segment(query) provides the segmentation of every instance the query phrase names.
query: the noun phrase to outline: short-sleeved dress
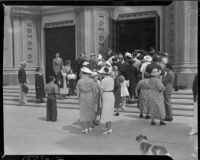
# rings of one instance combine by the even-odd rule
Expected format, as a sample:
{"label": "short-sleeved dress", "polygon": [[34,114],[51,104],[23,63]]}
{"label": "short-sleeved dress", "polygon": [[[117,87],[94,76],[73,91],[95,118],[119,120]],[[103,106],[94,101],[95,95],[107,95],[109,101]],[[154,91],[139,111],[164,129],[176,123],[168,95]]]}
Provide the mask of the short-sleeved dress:
{"label": "short-sleeved dress", "polygon": [[136,87],[136,88],[139,92],[139,96],[138,107],[141,111],[142,109],[142,113],[146,113],[148,112],[150,108],[149,107],[149,96],[150,96],[149,92],[150,94],[149,89],[150,91],[149,79],[143,79],[139,81]]}
{"label": "short-sleeved dress", "polygon": [[82,78],[78,80],[76,88],[77,90],[77,95],[79,100],[80,110],[80,121],[91,121],[95,120],[95,87],[96,89],[94,82],[91,78],[84,76]]}
{"label": "short-sleeved dress", "polygon": [[165,117],[165,110],[163,94],[164,89],[164,85],[162,83],[161,79],[160,79],[156,77],[153,77],[149,79],[150,91],[149,89],[150,94],[149,98],[150,110],[150,116],[154,118],[160,118],[164,119]]}
{"label": "short-sleeved dress", "polygon": [[129,96],[128,87],[127,89],[128,85],[128,81],[125,81],[121,83],[121,97],[124,97]]}
{"label": "short-sleeved dress", "polygon": [[102,111],[101,118],[100,122],[105,123],[105,122],[109,122],[113,120],[114,109],[114,105],[115,99],[113,92],[114,88],[114,80],[111,76],[107,76],[103,79],[102,79],[101,83],[101,87],[103,91],[102,96]]}

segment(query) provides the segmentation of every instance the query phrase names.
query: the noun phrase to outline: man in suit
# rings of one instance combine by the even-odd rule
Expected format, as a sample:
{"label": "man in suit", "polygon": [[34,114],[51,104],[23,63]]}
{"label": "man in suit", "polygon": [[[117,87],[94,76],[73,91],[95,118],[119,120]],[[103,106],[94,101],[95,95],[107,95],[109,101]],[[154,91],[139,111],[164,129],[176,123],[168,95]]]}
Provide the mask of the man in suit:
{"label": "man in suit", "polygon": [[172,113],[171,100],[171,96],[173,87],[174,79],[174,75],[172,66],[168,63],[165,66],[165,74],[162,79],[162,81],[165,87],[165,91],[163,92],[164,100],[165,108],[166,116],[165,121],[172,121],[173,119]]}
{"label": "man in suit", "polygon": [[[59,57],[59,53],[56,53],[56,56],[53,60],[53,68],[55,75],[56,79],[56,83],[58,87],[58,92],[60,93],[60,88],[63,88],[63,84],[64,84],[62,75],[61,70],[63,66],[63,62],[62,58]],[[62,99],[61,95],[59,93],[57,96],[58,99]]]}
{"label": "man in suit", "polygon": [[18,80],[20,88],[20,94],[19,103],[22,104],[26,104],[27,102],[26,98],[26,94],[23,90],[23,86],[26,85],[27,81],[26,83],[26,71],[25,73],[26,64],[24,60],[22,63],[21,61],[21,67],[18,72]]}

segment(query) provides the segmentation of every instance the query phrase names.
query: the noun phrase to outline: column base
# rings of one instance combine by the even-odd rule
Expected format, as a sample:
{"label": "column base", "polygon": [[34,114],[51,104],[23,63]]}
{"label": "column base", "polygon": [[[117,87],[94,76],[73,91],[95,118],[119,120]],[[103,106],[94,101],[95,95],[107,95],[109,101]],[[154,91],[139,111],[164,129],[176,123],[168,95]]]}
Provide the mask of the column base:
{"label": "column base", "polygon": [[185,86],[188,88],[186,89],[191,89],[192,88],[192,84],[195,76],[197,74],[195,73],[186,73],[182,72],[184,73],[177,73],[177,80],[178,84],[176,85],[181,86]]}

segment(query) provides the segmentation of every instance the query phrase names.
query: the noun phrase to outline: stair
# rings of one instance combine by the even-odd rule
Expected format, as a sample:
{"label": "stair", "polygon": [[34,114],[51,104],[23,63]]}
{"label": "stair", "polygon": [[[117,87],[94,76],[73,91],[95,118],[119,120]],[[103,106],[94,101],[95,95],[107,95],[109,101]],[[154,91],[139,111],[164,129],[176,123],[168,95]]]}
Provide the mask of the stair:
{"label": "stair", "polygon": [[[172,95],[172,102],[173,116],[181,116],[192,117],[193,111],[193,99],[192,90],[180,90],[177,92],[174,91]],[[4,86],[3,89],[3,104],[6,106],[18,105],[19,95],[19,86]],[[76,96],[71,96],[73,97],[67,97],[67,99],[63,100],[57,100],[57,106],[58,108],[67,109],[79,109],[78,102],[78,100]],[[27,95],[28,104],[26,104],[26,106],[31,107],[46,107],[46,104],[44,103],[39,103],[41,104],[36,103],[35,96],[35,91],[34,86],[29,86],[29,92]],[[120,112],[135,113],[140,114],[136,104],[127,104],[127,109],[126,109]]]}

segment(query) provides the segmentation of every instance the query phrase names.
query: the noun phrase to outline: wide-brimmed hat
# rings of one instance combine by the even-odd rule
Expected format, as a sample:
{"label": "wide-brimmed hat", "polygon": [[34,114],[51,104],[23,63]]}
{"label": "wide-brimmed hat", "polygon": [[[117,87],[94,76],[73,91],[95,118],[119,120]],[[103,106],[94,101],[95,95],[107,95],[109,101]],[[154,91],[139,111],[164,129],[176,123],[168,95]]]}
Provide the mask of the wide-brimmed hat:
{"label": "wide-brimmed hat", "polygon": [[89,65],[89,62],[85,61],[82,63],[82,66],[86,66]]}
{"label": "wide-brimmed hat", "polygon": [[91,77],[98,76],[98,73],[96,72],[92,72],[91,75]]}
{"label": "wide-brimmed hat", "polygon": [[119,54],[118,57],[119,58],[123,59],[124,58],[122,54]]}
{"label": "wide-brimmed hat", "polygon": [[108,61],[106,61],[105,65],[109,67],[112,67],[111,63]]}
{"label": "wide-brimmed hat", "polygon": [[92,72],[89,68],[85,67],[82,67],[81,70],[83,73],[91,74]]}
{"label": "wide-brimmed hat", "polygon": [[146,57],[145,55],[143,59],[148,62],[151,62],[152,61],[152,57],[148,55],[146,55]]}
{"label": "wide-brimmed hat", "polygon": [[92,52],[91,51],[90,56],[96,56],[96,54]]}
{"label": "wide-brimmed hat", "polygon": [[150,74],[152,76],[157,76],[161,74],[161,70],[157,68],[153,68]]}
{"label": "wide-brimmed hat", "polygon": [[126,51],[125,56],[128,57],[132,58],[132,57],[131,53],[127,52]]}
{"label": "wide-brimmed hat", "polygon": [[26,63],[27,62],[23,61],[20,63],[21,65],[26,64]]}
{"label": "wide-brimmed hat", "polygon": [[102,74],[109,75],[111,73],[111,69],[108,67],[102,67],[98,72]]}

